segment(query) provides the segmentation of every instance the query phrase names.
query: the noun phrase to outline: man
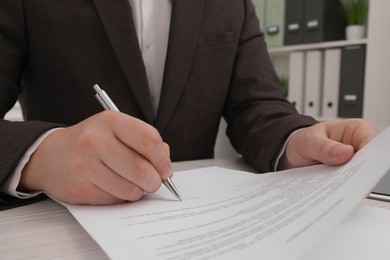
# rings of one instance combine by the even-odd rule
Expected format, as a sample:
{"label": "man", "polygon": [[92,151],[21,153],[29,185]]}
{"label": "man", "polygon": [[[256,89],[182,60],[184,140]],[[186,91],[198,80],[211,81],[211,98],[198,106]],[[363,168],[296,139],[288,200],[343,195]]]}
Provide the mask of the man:
{"label": "man", "polygon": [[[223,114],[228,124],[227,133],[233,145],[244,158],[261,172],[320,163],[335,165],[345,163],[359,149],[376,135],[376,130],[364,120],[354,120],[320,123],[309,117],[298,115],[293,106],[284,99],[278,80],[268,56],[252,3],[248,0],[118,0],[114,1],[94,0],[1,0],[0,6],[0,112],[3,116],[19,98],[26,122],[0,122],[1,183],[3,205],[21,202],[10,197],[26,198],[42,191],[54,198],[72,203],[95,204],[110,204],[141,199],[144,191],[153,192],[160,187],[162,179],[172,175],[171,161],[211,158],[220,119]],[[122,112],[103,112],[94,95],[92,87],[96,82],[107,91]]]}

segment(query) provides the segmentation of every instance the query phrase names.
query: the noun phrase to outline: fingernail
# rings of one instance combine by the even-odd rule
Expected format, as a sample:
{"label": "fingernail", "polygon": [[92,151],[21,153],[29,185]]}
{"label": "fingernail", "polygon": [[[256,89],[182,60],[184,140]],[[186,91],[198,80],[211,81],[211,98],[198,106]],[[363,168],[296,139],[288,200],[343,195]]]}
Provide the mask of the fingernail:
{"label": "fingernail", "polygon": [[171,176],[173,172],[172,168],[170,164],[166,165],[162,168],[161,176],[164,180],[165,179]]}
{"label": "fingernail", "polygon": [[337,145],[333,147],[332,146],[330,153],[333,157],[336,157],[345,150],[345,149],[344,145]]}

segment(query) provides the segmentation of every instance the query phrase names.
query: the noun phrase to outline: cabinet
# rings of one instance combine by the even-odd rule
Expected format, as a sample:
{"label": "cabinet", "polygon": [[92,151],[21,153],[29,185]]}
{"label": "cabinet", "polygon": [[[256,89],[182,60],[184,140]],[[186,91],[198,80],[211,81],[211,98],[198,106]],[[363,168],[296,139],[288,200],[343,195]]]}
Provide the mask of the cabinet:
{"label": "cabinet", "polygon": [[[367,35],[366,39],[350,41],[342,41],[324,42],[313,44],[292,45],[268,49],[277,72],[281,76],[288,77],[289,65],[289,54],[296,51],[324,50],[334,48],[356,45],[366,45],[365,73],[363,103],[363,118],[373,123],[380,130],[390,125],[390,85],[389,81],[390,71],[390,30],[388,26],[390,23],[390,16],[387,11],[390,10],[390,1],[386,0],[369,0],[369,12],[367,20]],[[317,118],[320,120],[336,119],[338,118]]]}

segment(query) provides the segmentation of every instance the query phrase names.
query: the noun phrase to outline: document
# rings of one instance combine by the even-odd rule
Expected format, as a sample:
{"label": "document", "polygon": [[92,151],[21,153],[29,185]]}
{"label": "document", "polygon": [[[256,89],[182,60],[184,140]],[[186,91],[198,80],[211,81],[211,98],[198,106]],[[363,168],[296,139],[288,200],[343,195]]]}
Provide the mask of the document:
{"label": "document", "polygon": [[330,232],[310,249],[298,260],[319,260],[342,259],[365,260],[369,259],[382,260],[388,260],[390,257],[390,249],[389,245],[390,237],[390,216],[389,209],[385,209],[366,205],[360,205],[354,210],[347,217]]}
{"label": "document", "polygon": [[215,167],[184,171],[175,173],[174,180],[181,193],[183,201],[177,201],[168,190],[163,188],[153,194],[148,194],[138,202],[109,206],[95,206],[65,205],[78,221],[97,242],[111,259],[272,259],[298,259],[346,217],[360,202],[390,168],[390,127],[354,156],[350,162],[342,166],[334,167],[321,165],[265,174],[257,174]]}

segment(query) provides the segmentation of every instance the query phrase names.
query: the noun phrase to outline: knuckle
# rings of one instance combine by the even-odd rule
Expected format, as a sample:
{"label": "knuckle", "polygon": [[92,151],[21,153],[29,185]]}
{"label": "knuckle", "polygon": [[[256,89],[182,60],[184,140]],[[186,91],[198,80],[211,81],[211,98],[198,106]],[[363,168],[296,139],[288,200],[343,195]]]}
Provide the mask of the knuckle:
{"label": "knuckle", "polygon": [[[66,199],[71,203],[77,203],[84,202],[88,202],[88,200],[90,196],[90,191],[87,186],[88,185],[84,185],[78,184],[80,185],[73,185],[67,189]],[[82,201],[85,200],[87,201]]]}
{"label": "knuckle", "polygon": [[144,191],[142,189],[135,185],[131,185],[131,187],[127,189],[126,189],[125,193],[126,191],[125,197],[126,197],[128,201],[136,201],[140,199],[141,199],[144,194]]}
{"label": "knuckle", "polygon": [[138,160],[132,164],[133,172],[133,174],[138,178],[136,179],[141,179],[145,177],[146,174],[150,168],[145,160]]}
{"label": "knuckle", "polygon": [[161,184],[161,181],[156,181],[148,183],[149,184],[146,190],[148,192],[153,193],[157,191],[161,186],[162,182]]}
{"label": "knuckle", "polygon": [[348,127],[352,128],[361,127],[375,127],[372,124],[365,120],[360,118],[353,118],[355,119],[350,119],[348,122]]}
{"label": "knuckle", "polygon": [[144,151],[150,152],[154,150],[161,144],[162,144],[162,140],[160,135],[156,129],[151,129],[145,133],[145,138],[143,138],[143,148],[146,150]]}
{"label": "knuckle", "polygon": [[170,155],[170,146],[166,143],[164,141],[164,147],[168,154],[169,157]]}
{"label": "knuckle", "polygon": [[319,153],[320,155],[324,155],[327,154],[330,147],[329,145],[331,144],[326,142],[321,142],[318,148]]}
{"label": "knuckle", "polygon": [[95,133],[96,132],[94,132],[90,130],[84,130],[78,137],[77,142],[80,147],[84,149],[91,149],[97,147],[98,143],[98,139]]}
{"label": "knuckle", "polygon": [[98,115],[98,119],[103,122],[110,122],[114,119],[118,117],[119,113],[116,112],[111,110],[107,110],[100,112]]}
{"label": "knuckle", "polygon": [[347,123],[347,128],[352,129],[353,129],[360,125],[364,123],[364,121],[360,119],[349,119]]}
{"label": "knuckle", "polygon": [[140,184],[140,186],[148,192],[155,192],[159,188],[161,184],[161,180],[158,174],[154,168],[154,167],[145,161],[140,161],[142,162],[138,162],[133,165],[133,178],[135,182],[136,183]]}

